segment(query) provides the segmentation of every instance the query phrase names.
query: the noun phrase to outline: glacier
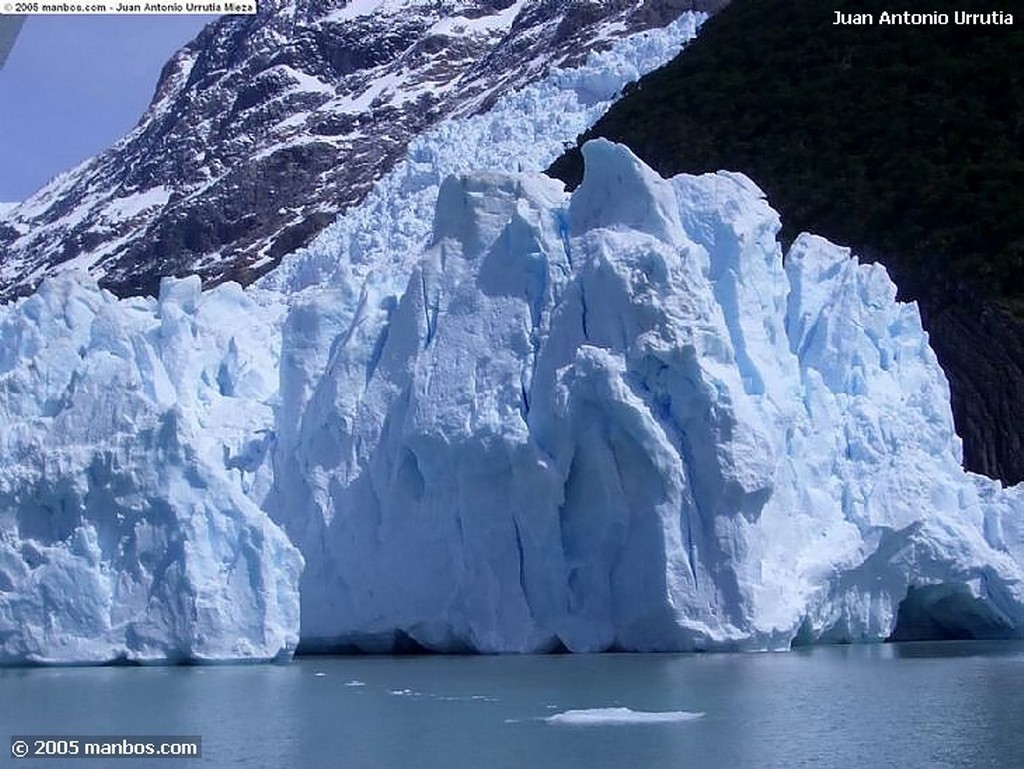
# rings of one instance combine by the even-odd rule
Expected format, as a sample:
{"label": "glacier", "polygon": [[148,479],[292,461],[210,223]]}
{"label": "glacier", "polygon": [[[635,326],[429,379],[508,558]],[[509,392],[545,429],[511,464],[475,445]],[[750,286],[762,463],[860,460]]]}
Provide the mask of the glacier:
{"label": "glacier", "polygon": [[[901,604],[912,594],[926,596],[905,623],[936,617],[932,605],[963,605],[942,623],[951,635],[1018,636],[1024,619],[1019,528],[1021,492],[962,471],[944,377],[927,343],[915,304],[901,304],[882,266],[860,265],[850,252],[809,234],[799,237],[783,260],[777,215],[751,180],[732,172],[662,180],[624,148],[599,140],[585,145],[585,182],[571,195],[542,175],[478,173],[449,177],[439,191],[431,243],[397,295],[369,279],[297,303],[284,323],[274,488],[266,506],[307,558],[301,588],[303,642],[311,648],[506,652],[787,648],[794,643],[871,641],[914,631],[897,628]],[[323,367],[314,362],[328,341],[331,349]]]}
{"label": "glacier", "polygon": [[850,251],[805,234],[782,256],[777,215],[751,180],[730,172],[661,179],[625,148],[599,139],[585,145],[585,182],[574,192],[537,173],[480,172],[449,175],[438,190],[429,242],[400,269],[337,271],[330,281],[291,293],[224,285],[203,293],[196,278],[163,281],[159,297],[118,300],[81,273],[49,279],[36,295],[0,309],[0,467],[0,661],[15,662],[283,659],[296,648],[468,652],[748,650],[941,634],[1017,638],[1024,627],[1024,491],[964,472],[948,403],[948,389],[913,304],[902,304],[882,266],[859,264]]}
{"label": "glacier", "polygon": [[[536,170],[545,167],[619,95],[623,86],[671,59],[694,34],[705,15],[686,13],[670,25],[614,41],[574,69],[554,69],[542,80],[501,97],[487,114],[445,121],[412,143],[407,159],[379,182],[364,205],[351,210],[313,245],[288,258],[279,270],[244,292],[231,283],[201,294],[197,280],[164,280],[158,299],[115,299],[86,274],[69,271],[45,282],[34,296],[0,305],[0,650],[0,664],[196,660],[265,660],[289,657],[298,643],[300,554],[264,511],[273,483],[272,449],[290,430],[274,423],[281,401],[295,395],[279,385],[283,320],[291,330],[306,322],[308,336],[287,352],[287,361],[307,353],[312,374],[330,349],[332,323],[344,324],[359,295],[347,296],[355,275],[397,286],[403,270],[430,235],[430,210],[446,175],[480,165]],[[303,319],[303,307],[310,303],[323,311]]]}
{"label": "glacier", "polygon": [[299,604],[296,586],[303,564],[300,553],[258,507],[273,480],[259,468],[273,438],[260,428],[273,418],[266,397],[276,386],[268,312],[236,286],[203,295],[197,278],[164,282],[159,299],[119,300],[84,274],[69,273],[45,283],[35,295],[0,310],[0,594],[0,661],[56,663],[130,661],[270,659],[289,656],[298,643]]}
{"label": "glacier", "polygon": [[744,650],[915,637],[1019,637],[1024,634],[1024,486],[1009,488],[962,470],[945,377],[932,354],[915,305],[900,303],[883,267],[859,264],[848,250],[806,233],[782,254],[778,217],[751,179],[729,172],[661,179],[623,147],[599,140],[585,145],[585,181],[573,194],[539,173],[637,72],[655,66],[696,29],[686,16],[672,28],[618,43],[586,64],[504,97],[488,114],[447,122],[411,143],[408,155],[365,201],[253,288],[226,284],[203,293],[196,278],[164,280],[157,298],[117,299],[81,272],[52,277],[32,296],[0,307],[0,663],[286,659],[295,649],[469,652]]}

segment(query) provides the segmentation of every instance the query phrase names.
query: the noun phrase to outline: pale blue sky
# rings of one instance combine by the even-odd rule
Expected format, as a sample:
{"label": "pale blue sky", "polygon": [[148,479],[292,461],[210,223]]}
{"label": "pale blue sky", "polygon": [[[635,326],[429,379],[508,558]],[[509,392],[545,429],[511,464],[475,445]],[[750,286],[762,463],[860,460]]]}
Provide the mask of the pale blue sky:
{"label": "pale blue sky", "polygon": [[161,67],[171,55],[217,17],[209,16],[31,16],[27,19],[5,65],[0,70],[0,201],[20,201],[52,177],[110,145],[133,127],[151,99]]}

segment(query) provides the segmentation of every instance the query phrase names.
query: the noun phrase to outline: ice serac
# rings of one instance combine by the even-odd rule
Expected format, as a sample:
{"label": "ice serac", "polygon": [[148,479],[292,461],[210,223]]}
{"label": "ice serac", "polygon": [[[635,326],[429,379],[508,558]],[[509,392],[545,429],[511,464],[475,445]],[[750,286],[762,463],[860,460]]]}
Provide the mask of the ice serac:
{"label": "ice serac", "polygon": [[585,182],[570,197],[552,180],[528,174],[463,174],[447,178],[438,195],[431,243],[399,290],[378,272],[342,278],[330,289],[305,291],[284,322],[274,486],[265,506],[303,552],[309,565],[302,579],[302,640],[312,646],[385,651],[411,643],[439,651],[650,650],[787,647],[792,643],[875,640],[941,634],[945,637],[1020,637],[1024,623],[1022,489],[1006,489],[963,472],[945,384],[913,304],[900,304],[882,267],[859,265],[849,252],[811,235],[800,236],[784,260],[776,238],[778,217],[749,178],[727,172],[662,180],[624,148],[601,140],[585,145]]}
{"label": "ice serac", "polygon": [[258,507],[271,484],[267,455],[272,443],[273,413],[266,399],[276,391],[276,344],[271,341],[275,311],[229,283],[213,292],[200,293],[199,278],[163,281],[159,299],[118,300],[84,275],[67,274],[45,282],[34,296],[0,309],[0,589],[0,663],[269,659],[289,655],[298,642],[301,555]]}

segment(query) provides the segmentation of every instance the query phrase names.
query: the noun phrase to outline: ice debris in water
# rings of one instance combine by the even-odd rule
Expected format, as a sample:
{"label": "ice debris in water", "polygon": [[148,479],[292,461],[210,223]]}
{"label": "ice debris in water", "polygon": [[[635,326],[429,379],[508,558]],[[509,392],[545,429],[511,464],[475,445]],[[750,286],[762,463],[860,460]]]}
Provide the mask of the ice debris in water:
{"label": "ice debris in water", "polygon": [[549,716],[544,719],[548,724],[576,726],[615,726],[641,724],[654,724],[677,723],[693,721],[704,717],[705,713],[684,711],[664,711],[658,712],[638,711],[623,707],[571,710]]}

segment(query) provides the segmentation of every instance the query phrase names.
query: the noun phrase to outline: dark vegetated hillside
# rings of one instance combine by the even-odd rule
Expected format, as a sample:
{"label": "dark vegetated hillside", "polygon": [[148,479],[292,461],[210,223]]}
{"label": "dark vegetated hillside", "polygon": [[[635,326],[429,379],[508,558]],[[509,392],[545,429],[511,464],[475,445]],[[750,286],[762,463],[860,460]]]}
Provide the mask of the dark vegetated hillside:
{"label": "dark vegetated hillside", "polygon": [[[1024,349],[1024,81],[1024,6],[1014,3],[1002,7],[1016,13],[1013,26],[957,26],[952,23],[953,10],[986,13],[1000,6],[985,2],[936,3],[907,0],[895,7],[883,0],[831,4],[785,0],[736,0],[706,24],[699,38],[672,63],[645,78],[584,137],[602,136],[623,142],[664,175],[728,169],[745,172],[761,186],[782,215],[786,244],[801,231],[812,231],[853,248],[864,259],[884,262],[900,287],[901,299],[918,299],[936,351],[951,381],[958,430],[964,438],[967,467],[1012,482],[1024,479]],[[949,26],[834,26],[835,13],[928,12],[938,9],[951,15]],[[550,171],[573,186],[583,171],[577,149],[556,162]]]}

